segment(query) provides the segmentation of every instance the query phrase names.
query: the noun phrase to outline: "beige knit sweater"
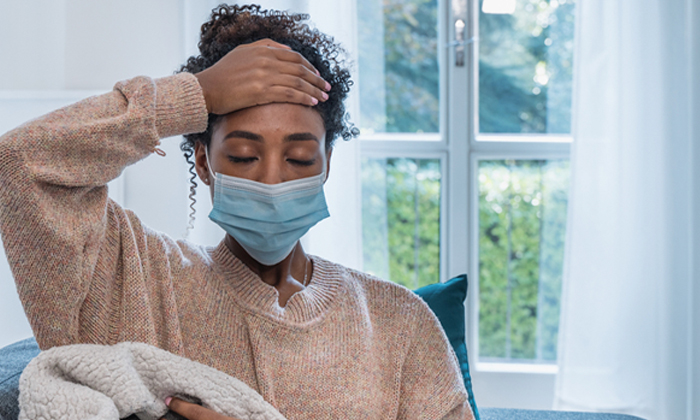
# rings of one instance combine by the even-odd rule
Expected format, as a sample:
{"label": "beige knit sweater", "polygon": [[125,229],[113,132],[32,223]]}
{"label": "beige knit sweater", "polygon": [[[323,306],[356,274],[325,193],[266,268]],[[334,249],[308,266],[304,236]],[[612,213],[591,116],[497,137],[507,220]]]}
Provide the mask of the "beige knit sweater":
{"label": "beige knit sweater", "polygon": [[190,73],[153,80],[142,76],[117,84],[112,92],[83,101],[24,124],[0,138],[0,232],[23,305],[41,349],[76,343],[112,344],[125,341],[145,342],[213,367],[244,381],[289,419],[472,419],[456,358],[435,316],[419,297],[406,289],[313,256],[314,272],[308,288],[292,296],[285,307],[279,307],[276,289],[264,283],[221,244],[212,249],[173,239],[144,226],[135,215],[108,198],[106,183],[119,175],[125,167],[151,154],[161,138],[205,130],[208,116],[200,86]]}

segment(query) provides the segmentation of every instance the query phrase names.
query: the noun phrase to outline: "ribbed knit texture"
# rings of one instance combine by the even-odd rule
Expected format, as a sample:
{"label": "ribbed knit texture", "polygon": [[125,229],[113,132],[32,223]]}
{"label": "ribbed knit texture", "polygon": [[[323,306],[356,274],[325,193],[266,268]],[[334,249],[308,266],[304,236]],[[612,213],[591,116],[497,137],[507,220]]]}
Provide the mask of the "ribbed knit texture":
{"label": "ribbed knit texture", "polygon": [[76,343],[112,344],[125,341],[144,342],[213,367],[239,379],[257,391],[289,419],[472,419],[456,358],[435,316],[421,299],[407,289],[314,257],[310,285],[290,298],[285,307],[279,307],[277,289],[261,281],[222,244],[212,249],[173,239],[143,226],[137,217],[108,198],[105,184],[119,175],[125,167],[151,154],[161,137],[205,131],[208,117],[201,89],[190,73],[153,80],[142,76],[117,84],[113,92],[76,103],[19,127],[0,138],[0,231],[21,300],[41,349]]}

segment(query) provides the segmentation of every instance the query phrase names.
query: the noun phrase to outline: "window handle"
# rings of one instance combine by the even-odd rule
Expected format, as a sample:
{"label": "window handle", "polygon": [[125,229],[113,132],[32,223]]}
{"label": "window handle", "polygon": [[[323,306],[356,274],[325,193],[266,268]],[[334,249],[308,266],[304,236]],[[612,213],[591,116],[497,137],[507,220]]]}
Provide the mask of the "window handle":
{"label": "window handle", "polygon": [[478,37],[473,37],[465,41],[453,41],[446,44],[446,47],[450,47],[463,46],[476,42],[478,39]]}
{"label": "window handle", "polygon": [[455,34],[455,38],[453,41],[446,44],[446,48],[455,47],[455,66],[460,67],[464,67],[465,57],[465,46],[475,42],[479,39],[476,36],[465,40],[465,31],[466,25],[464,19],[456,19],[454,24]]}

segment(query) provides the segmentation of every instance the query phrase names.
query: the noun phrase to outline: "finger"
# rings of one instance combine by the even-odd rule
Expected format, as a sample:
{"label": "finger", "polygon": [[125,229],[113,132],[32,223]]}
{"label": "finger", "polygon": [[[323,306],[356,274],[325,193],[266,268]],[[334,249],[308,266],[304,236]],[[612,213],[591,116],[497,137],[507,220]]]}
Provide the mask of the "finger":
{"label": "finger", "polygon": [[324,91],[330,91],[331,85],[316,73],[316,69],[312,68],[312,70],[300,63],[285,61],[280,63],[279,63],[277,68],[280,73],[287,75],[294,76],[301,79],[314,86],[318,89]]}
{"label": "finger", "polygon": [[311,95],[287,86],[276,85],[268,88],[260,95],[256,105],[262,105],[270,103],[277,103],[282,102],[299,104],[309,106],[314,106],[318,104],[319,100]]}
{"label": "finger", "polygon": [[325,102],[328,98],[328,94],[324,91],[315,86],[303,79],[296,76],[282,74],[276,77],[272,80],[270,82],[271,87],[280,87],[291,88],[316,99],[321,102]]}
{"label": "finger", "polygon": [[[267,51],[272,53],[275,58],[279,61],[286,61],[302,65],[308,69],[313,74],[320,78],[320,73],[307,59],[297,52],[293,51],[289,46],[267,39],[263,39],[249,44],[244,44],[235,48],[238,49],[266,47]],[[324,80],[320,87],[326,84]]]}
{"label": "finger", "polygon": [[224,419],[225,417],[213,411],[199,405],[183,401],[177,398],[172,398],[168,405],[169,409],[190,420],[215,420]]}
{"label": "finger", "polygon": [[309,70],[312,79],[307,80],[322,89],[326,90],[330,90],[330,84],[320,77],[320,72],[301,54],[295,51],[282,50],[276,49],[278,50],[271,50],[275,55],[276,58],[281,61],[294,64],[298,66],[300,65]]}

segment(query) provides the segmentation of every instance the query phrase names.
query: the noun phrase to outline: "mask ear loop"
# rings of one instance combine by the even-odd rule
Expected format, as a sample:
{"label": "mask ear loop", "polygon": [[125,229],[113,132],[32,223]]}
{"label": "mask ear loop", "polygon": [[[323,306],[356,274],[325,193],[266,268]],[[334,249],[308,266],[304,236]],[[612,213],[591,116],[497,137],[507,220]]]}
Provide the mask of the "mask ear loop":
{"label": "mask ear loop", "polygon": [[214,181],[216,177],[216,173],[214,172],[212,167],[210,161],[208,154],[208,146],[206,145],[204,145],[205,149],[205,155],[209,173],[212,177],[212,178]]}

